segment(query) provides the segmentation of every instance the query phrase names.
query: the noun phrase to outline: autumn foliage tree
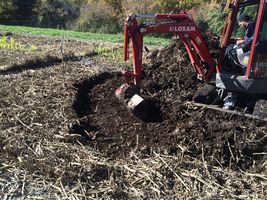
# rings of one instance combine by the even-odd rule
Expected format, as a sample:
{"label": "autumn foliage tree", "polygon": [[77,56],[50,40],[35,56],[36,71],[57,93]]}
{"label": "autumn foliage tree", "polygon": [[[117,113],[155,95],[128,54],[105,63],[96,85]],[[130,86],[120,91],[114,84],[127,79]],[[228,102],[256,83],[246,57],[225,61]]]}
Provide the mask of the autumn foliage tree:
{"label": "autumn foliage tree", "polygon": [[26,24],[30,22],[34,21],[35,18],[37,14],[36,9],[38,4],[38,0],[29,0],[25,1],[17,0],[8,0],[10,1],[4,0],[0,0],[0,22],[3,23],[8,24],[15,23]]}
{"label": "autumn foliage tree", "polygon": [[184,10],[195,9],[204,5],[204,3],[218,3],[218,0],[26,0],[0,0],[0,23],[10,24],[14,24],[31,25],[45,27],[57,27],[77,30],[80,31],[103,32],[114,33],[121,32],[123,28],[123,23],[126,16],[131,13],[176,13]]}
{"label": "autumn foliage tree", "polygon": [[65,28],[69,28],[70,23],[71,23],[79,17],[80,11],[79,7],[75,4],[68,1],[52,0],[42,0],[39,5],[38,10],[38,18],[36,22],[39,26],[44,27],[50,27]]}

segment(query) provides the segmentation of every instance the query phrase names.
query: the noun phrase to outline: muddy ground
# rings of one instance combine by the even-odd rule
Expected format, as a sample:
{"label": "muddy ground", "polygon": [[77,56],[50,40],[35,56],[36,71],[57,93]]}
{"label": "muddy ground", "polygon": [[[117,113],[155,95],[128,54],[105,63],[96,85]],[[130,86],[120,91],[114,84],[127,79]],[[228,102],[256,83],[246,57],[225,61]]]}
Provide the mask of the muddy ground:
{"label": "muddy ground", "polygon": [[[157,100],[160,110],[150,122],[141,120],[130,113],[114,96],[114,91],[122,82],[122,78],[118,72],[115,61],[105,55],[97,54],[95,49],[98,45],[83,41],[65,40],[64,52],[70,52],[68,59],[62,59],[61,53],[55,54],[58,61],[48,62],[44,67],[40,66],[49,55],[40,58],[40,53],[30,54],[28,61],[13,59],[10,55],[2,64],[10,62],[15,64],[1,73],[1,143],[0,191],[3,197],[9,198],[28,197],[72,199],[71,198],[85,199],[98,198],[111,199],[162,198],[170,199],[185,198],[221,199],[230,198],[249,199],[261,199],[266,196],[267,178],[266,154],[267,148],[266,122],[195,107],[190,102],[194,93],[202,84],[197,80],[185,51],[179,41],[174,41],[168,46],[145,55],[144,74],[142,94]],[[16,36],[17,41],[35,44],[40,49],[42,45],[51,44],[48,49],[62,42],[46,37]],[[216,38],[206,39],[213,56],[218,55]],[[80,55],[75,55],[77,44],[82,50]],[[27,66],[29,60],[36,64]],[[20,55],[26,52],[12,52]],[[18,72],[17,65],[22,66]]]}
{"label": "muddy ground", "polygon": [[[187,54],[179,41],[175,41],[169,46],[159,51],[155,51],[150,55],[149,62],[144,68],[144,79],[142,85],[142,94],[148,97],[152,97],[156,100],[160,107],[160,111],[156,112],[151,115],[151,122],[146,122],[139,119],[129,112],[122,103],[121,105],[114,95],[114,88],[118,87],[122,81],[117,74],[103,73],[91,79],[83,81],[74,85],[78,90],[73,107],[79,117],[83,117],[83,119],[72,127],[71,132],[78,134],[82,134],[87,144],[92,145],[98,150],[105,153],[109,156],[114,158],[121,157],[127,157],[130,151],[140,151],[144,153],[144,156],[154,150],[162,152],[166,151],[171,154],[175,154],[181,150],[176,145],[181,143],[187,146],[188,155],[199,158],[205,154],[211,165],[220,165],[238,167],[245,169],[253,167],[253,161],[257,160],[261,157],[260,161],[263,165],[265,161],[265,156],[251,156],[255,153],[265,152],[267,147],[266,135],[262,132],[267,123],[239,116],[235,116],[217,111],[202,109],[198,109],[192,105],[190,103],[194,94],[201,85],[191,67]],[[256,142],[248,143],[246,137],[261,138]],[[216,48],[212,42],[210,49],[216,54]]]}

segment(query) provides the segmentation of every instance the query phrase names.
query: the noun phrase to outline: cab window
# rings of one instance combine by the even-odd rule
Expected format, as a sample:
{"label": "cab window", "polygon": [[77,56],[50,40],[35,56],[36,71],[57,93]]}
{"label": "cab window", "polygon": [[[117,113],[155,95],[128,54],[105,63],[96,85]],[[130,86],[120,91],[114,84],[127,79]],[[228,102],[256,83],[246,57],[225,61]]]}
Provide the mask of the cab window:
{"label": "cab window", "polygon": [[[267,40],[267,13],[265,10],[262,23],[262,26],[260,30],[260,41],[264,41]],[[266,8],[265,9],[266,11]]]}

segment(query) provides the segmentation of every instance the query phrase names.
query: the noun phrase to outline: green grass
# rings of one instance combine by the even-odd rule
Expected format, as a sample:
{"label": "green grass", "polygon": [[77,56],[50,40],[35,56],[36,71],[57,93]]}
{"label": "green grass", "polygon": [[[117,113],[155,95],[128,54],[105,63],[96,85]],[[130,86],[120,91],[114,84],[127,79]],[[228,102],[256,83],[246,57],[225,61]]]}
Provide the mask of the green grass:
{"label": "green grass", "polygon": [[[109,42],[122,43],[123,41],[123,35],[121,34],[110,34],[98,33],[80,32],[65,30],[54,29],[48,28],[37,28],[21,26],[16,26],[0,25],[0,31],[9,32],[20,34],[42,35],[51,36],[63,36],[69,38],[83,39],[87,40],[96,41],[104,41]],[[145,37],[143,42],[147,45],[158,45],[163,46],[169,44],[169,39],[154,37]]]}

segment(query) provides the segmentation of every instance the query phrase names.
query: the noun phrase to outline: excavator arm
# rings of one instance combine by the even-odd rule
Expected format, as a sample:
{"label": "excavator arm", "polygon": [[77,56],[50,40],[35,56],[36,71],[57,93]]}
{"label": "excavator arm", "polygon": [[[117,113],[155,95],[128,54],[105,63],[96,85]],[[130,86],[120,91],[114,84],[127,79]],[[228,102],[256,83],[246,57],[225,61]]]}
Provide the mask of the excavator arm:
{"label": "excavator arm", "polygon": [[[210,78],[211,74],[213,74],[215,69],[213,65],[211,57],[204,41],[197,26],[190,15],[186,13],[181,13],[179,14],[155,14],[149,15],[137,14],[133,14],[129,15],[125,21],[124,26],[124,61],[128,61],[129,55],[128,51],[129,49],[129,44],[131,44],[132,49],[133,71],[128,71],[124,72],[125,78],[127,83],[133,84],[139,86],[141,82],[142,62],[143,43],[143,39],[144,35],[154,33],[172,33],[175,38],[179,38],[183,43],[188,53],[191,62],[194,69],[197,74],[199,79],[207,82]],[[152,18],[158,21],[155,23],[144,23],[138,24],[137,18]]]}
{"label": "excavator arm", "polygon": [[[194,69],[197,74],[199,79],[206,82],[210,80],[211,75],[214,73],[215,67],[212,62],[212,60],[205,43],[198,28],[190,15],[186,13],[181,13],[179,14],[154,14],[150,15],[134,14],[129,15],[125,21],[124,26],[124,61],[129,60],[129,48],[132,47],[132,55],[133,67],[132,71],[124,71],[125,83],[115,90],[115,95],[120,101],[127,105],[127,108],[132,111],[135,115],[144,120],[151,119],[151,116],[155,116],[154,112],[159,108],[152,102],[139,96],[140,90],[142,67],[143,41],[144,35],[154,33],[172,33],[175,38],[179,38],[184,45],[188,53],[191,62]],[[137,18],[152,18],[157,22],[138,23]]]}

